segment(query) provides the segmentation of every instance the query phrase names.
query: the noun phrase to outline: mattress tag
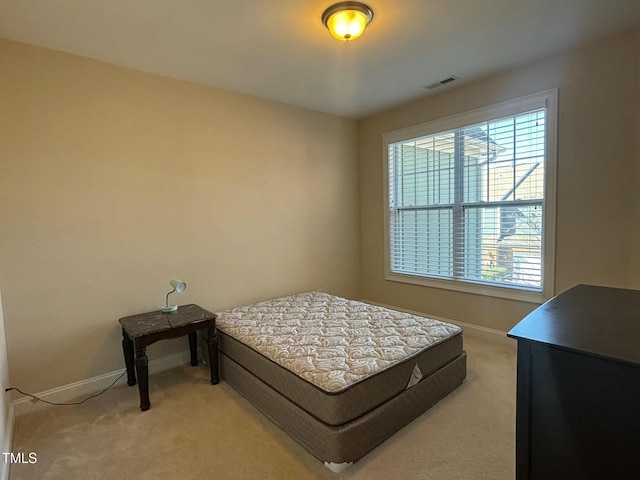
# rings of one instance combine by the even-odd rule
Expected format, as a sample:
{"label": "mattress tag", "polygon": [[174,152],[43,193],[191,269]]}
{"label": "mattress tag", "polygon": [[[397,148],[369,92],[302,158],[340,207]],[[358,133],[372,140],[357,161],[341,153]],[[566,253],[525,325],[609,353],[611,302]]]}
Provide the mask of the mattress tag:
{"label": "mattress tag", "polygon": [[416,365],[415,365],[408,383],[406,389],[408,389],[419,383],[423,376],[419,367],[417,363]]}

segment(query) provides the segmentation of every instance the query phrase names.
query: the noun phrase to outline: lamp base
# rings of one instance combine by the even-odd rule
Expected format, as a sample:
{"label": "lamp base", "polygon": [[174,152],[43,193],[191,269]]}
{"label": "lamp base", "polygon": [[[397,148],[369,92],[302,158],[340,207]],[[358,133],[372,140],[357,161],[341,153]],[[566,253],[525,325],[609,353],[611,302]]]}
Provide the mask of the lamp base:
{"label": "lamp base", "polygon": [[177,311],[178,307],[177,305],[166,305],[161,307],[161,311],[164,313],[168,313]]}

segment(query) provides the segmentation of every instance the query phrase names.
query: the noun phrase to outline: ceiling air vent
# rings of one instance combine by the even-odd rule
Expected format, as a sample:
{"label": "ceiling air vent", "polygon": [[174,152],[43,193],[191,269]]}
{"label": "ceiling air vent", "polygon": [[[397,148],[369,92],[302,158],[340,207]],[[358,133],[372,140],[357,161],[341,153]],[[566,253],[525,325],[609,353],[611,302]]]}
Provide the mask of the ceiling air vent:
{"label": "ceiling air vent", "polygon": [[426,86],[426,87],[423,88],[430,89],[434,89],[444,85],[446,85],[459,79],[460,78],[455,76],[451,76],[449,77],[444,79]]}

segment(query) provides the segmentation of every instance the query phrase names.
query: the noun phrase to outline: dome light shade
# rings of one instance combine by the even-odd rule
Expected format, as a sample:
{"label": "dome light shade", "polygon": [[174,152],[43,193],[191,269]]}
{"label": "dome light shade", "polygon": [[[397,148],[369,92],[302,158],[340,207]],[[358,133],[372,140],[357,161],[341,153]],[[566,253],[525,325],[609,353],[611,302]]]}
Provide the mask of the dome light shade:
{"label": "dome light shade", "polygon": [[329,7],[325,10],[322,16],[322,20],[324,24],[329,30],[332,36],[339,40],[345,41],[349,41],[359,37],[373,17],[373,12],[371,8],[364,4],[357,2],[340,2]]}

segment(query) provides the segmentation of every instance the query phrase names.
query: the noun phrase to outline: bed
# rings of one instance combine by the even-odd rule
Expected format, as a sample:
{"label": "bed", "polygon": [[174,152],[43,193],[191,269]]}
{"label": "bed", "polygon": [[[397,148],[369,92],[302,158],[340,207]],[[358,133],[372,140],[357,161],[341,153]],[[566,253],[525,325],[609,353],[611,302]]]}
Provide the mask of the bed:
{"label": "bed", "polygon": [[462,383],[466,375],[466,355],[463,349],[462,329],[454,325],[316,291],[297,294],[230,309],[218,313],[217,323],[220,373],[222,378],[276,424],[334,472],[342,471],[373,449],[398,430],[410,422]]}

